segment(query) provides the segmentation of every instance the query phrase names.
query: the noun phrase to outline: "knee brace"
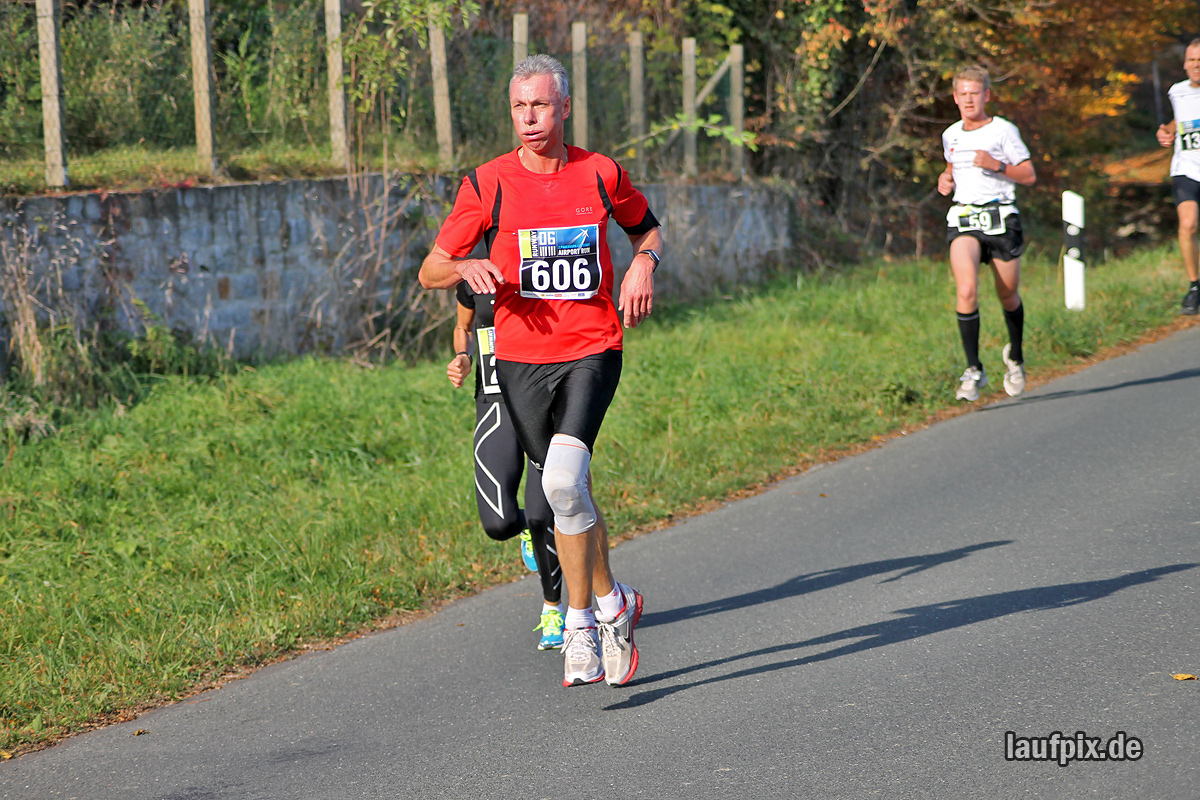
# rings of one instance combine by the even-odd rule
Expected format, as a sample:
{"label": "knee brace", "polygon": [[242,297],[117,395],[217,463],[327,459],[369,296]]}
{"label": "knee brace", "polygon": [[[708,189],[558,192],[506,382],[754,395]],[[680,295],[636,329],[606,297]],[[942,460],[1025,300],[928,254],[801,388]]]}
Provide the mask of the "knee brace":
{"label": "knee brace", "polygon": [[573,535],[584,533],[596,524],[596,516],[588,484],[588,473],[590,462],[590,453],[585,444],[576,438],[563,434],[555,434],[552,438],[543,467],[542,484],[547,500],[555,516],[555,525],[562,534]]}

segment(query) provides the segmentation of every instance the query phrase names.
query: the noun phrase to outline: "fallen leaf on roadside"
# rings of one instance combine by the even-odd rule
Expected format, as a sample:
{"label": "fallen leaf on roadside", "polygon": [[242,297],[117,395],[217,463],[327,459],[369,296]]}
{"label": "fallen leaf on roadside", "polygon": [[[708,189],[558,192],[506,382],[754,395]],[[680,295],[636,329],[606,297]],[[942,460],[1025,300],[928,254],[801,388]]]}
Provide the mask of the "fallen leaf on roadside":
{"label": "fallen leaf on roadside", "polygon": [[1197,680],[1197,676],[1191,674],[1183,673],[1179,673],[1171,676],[1175,679],[1180,681],[1191,680]]}
{"label": "fallen leaf on roadside", "polygon": [[137,729],[133,734],[133,736],[138,736],[150,733],[147,729]]}
{"label": "fallen leaf on roadside", "polygon": [[11,753],[7,751],[0,750],[0,759],[7,760],[11,759],[13,757]]}

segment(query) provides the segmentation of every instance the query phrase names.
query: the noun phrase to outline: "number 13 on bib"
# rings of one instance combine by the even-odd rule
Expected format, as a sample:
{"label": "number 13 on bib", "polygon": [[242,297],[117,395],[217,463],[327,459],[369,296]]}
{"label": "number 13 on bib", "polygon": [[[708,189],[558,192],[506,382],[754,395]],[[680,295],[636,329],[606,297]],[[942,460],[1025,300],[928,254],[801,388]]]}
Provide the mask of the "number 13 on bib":
{"label": "number 13 on bib", "polygon": [[554,228],[524,229],[519,231],[520,263],[520,293],[522,297],[552,300],[579,300],[592,298],[599,290],[601,278],[599,258],[599,225],[589,225]]}

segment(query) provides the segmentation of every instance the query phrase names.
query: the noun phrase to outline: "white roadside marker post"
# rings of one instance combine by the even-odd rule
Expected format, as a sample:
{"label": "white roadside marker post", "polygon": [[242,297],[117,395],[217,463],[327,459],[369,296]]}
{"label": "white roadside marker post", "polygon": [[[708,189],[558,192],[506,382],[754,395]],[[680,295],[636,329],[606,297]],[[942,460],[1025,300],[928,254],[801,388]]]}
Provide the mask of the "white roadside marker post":
{"label": "white roadside marker post", "polygon": [[1062,193],[1062,214],[1064,229],[1065,251],[1063,263],[1065,296],[1065,306],[1071,310],[1083,310],[1085,306],[1085,292],[1084,263],[1082,259],[1083,231],[1085,224],[1084,199],[1081,195],[1069,190]]}

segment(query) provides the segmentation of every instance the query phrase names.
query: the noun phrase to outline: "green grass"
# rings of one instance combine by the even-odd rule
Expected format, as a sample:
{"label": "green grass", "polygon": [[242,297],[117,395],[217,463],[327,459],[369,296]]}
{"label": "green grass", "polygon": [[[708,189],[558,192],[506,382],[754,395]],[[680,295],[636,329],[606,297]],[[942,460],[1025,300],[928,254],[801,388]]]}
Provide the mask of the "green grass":
{"label": "green grass", "polygon": [[[131,191],[203,183],[311,178],[345,175],[345,170],[331,165],[329,146],[303,146],[280,141],[218,153],[218,174],[212,178],[199,178],[195,148],[157,148],[146,146],[114,146],[89,154],[67,155],[71,191],[105,190],[112,191]],[[37,153],[23,158],[0,159],[0,194],[21,195],[43,194],[50,191],[46,181],[44,157]],[[437,164],[436,154],[397,136],[389,145],[388,169],[424,173],[434,170]],[[379,170],[383,165],[381,141],[373,141],[358,160],[364,169]]]}
{"label": "green grass", "polygon": [[[473,405],[468,391],[450,388],[441,363],[364,370],[345,362],[309,358],[208,380],[167,378],[133,408],[94,412],[63,426],[57,436],[8,450],[0,475],[0,748],[28,748],[104,715],[180,695],[226,670],[270,660],[306,641],[345,634],[399,610],[420,608],[521,574],[515,541],[498,546],[483,535],[475,518],[470,451]],[[666,518],[919,421],[950,405],[961,361],[946,262],[921,261],[864,266],[852,273],[803,277],[701,306],[665,308],[628,337],[625,373],[592,462],[602,506],[616,534]],[[1107,264],[1089,273],[1088,310],[1066,312],[1055,266],[1031,260],[1025,270],[1028,366],[1034,379],[1172,322],[1182,282],[1173,252],[1165,248]],[[997,370],[1004,325],[993,295],[987,294],[983,309],[984,362]]]}

